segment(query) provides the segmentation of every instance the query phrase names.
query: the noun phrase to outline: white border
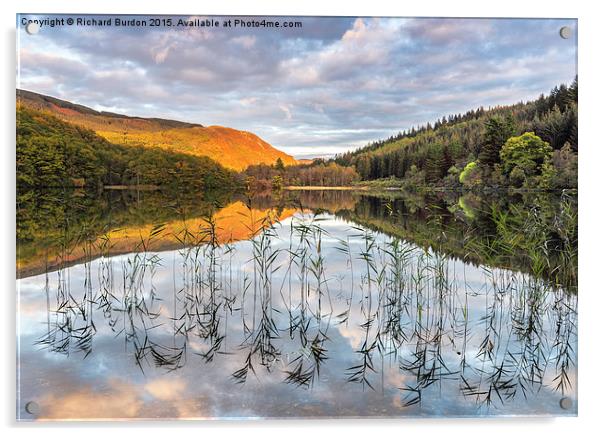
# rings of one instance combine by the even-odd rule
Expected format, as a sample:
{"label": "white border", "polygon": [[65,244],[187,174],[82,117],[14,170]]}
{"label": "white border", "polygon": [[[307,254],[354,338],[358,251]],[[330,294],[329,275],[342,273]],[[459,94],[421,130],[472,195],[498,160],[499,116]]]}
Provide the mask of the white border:
{"label": "white border", "polygon": [[[599,411],[601,385],[598,367],[601,361],[598,314],[602,309],[600,281],[596,273],[600,268],[601,229],[598,223],[601,219],[599,201],[602,184],[602,137],[596,128],[600,123],[600,82],[602,75],[600,64],[602,18],[593,1],[543,1],[507,0],[495,2],[459,0],[409,2],[377,0],[300,0],[295,2],[282,0],[225,0],[212,2],[173,0],[155,3],[118,0],[92,0],[77,2],[70,0],[3,0],[1,4],[3,67],[1,118],[3,122],[3,137],[1,165],[2,208],[1,257],[0,264],[2,281],[4,350],[2,361],[2,406],[4,428],[10,433],[19,430],[27,434],[41,431],[50,436],[74,432],[85,432],[87,436],[100,435],[107,431],[141,430],[150,436],[162,434],[168,431],[207,431],[212,433],[227,431],[247,434],[284,433],[291,435],[325,431],[351,435],[372,432],[373,426],[392,434],[402,432],[439,433],[445,436],[478,434],[487,436],[517,434],[575,435],[600,432]],[[511,17],[558,17],[579,19],[580,140],[579,201],[580,246],[579,253],[580,280],[579,329],[579,418],[534,419],[410,420],[334,420],[218,422],[54,423],[23,424],[15,422],[15,298],[14,292],[15,226],[15,140],[14,136],[15,44],[15,16],[16,12],[182,14],[319,15]]]}

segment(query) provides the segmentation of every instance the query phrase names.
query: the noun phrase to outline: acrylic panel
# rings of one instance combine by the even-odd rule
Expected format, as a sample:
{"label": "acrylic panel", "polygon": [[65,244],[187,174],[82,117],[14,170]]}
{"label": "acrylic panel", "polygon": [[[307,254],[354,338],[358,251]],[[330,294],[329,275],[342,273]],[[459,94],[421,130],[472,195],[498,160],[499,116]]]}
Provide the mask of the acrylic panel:
{"label": "acrylic panel", "polygon": [[17,420],[214,419],[392,417],[576,416],[577,412],[577,19],[550,19],[252,16],[153,16],[21,14],[17,16],[16,164],[17,178]]}

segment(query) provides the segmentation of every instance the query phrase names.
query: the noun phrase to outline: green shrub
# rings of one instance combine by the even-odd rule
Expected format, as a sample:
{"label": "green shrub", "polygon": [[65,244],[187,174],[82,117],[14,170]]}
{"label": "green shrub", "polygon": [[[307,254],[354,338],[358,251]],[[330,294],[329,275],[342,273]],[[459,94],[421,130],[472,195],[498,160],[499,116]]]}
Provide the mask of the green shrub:
{"label": "green shrub", "polygon": [[460,183],[465,184],[471,184],[471,182],[474,182],[474,177],[477,171],[477,162],[473,161],[467,164],[462,171],[459,176],[459,179]]}

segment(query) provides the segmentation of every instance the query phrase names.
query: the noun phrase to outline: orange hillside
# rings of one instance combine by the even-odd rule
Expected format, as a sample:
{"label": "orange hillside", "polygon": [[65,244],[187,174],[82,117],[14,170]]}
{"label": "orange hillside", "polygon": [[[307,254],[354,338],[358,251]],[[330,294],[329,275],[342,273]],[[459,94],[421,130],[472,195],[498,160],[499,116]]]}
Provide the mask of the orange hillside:
{"label": "orange hillside", "polygon": [[242,170],[250,165],[262,163],[273,164],[279,158],[287,165],[295,164],[296,160],[291,156],[275,148],[253,133],[220,126],[206,127],[198,124],[155,118],[147,118],[133,117],[106,112],[100,112],[84,106],[27,91],[17,90],[18,104],[49,112],[61,120],[90,129],[110,142],[118,144],[155,147],[198,156],[206,156],[233,170]]}

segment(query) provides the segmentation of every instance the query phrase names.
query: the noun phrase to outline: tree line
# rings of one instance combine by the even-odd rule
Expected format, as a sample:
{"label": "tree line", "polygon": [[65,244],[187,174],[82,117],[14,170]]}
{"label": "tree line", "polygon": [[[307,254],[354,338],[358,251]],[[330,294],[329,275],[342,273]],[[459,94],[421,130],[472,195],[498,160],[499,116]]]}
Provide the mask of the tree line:
{"label": "tree line", "polygon": [[285,166],[280,158],[272,165],[262,164],[249,166],[243,173],[248,186],[252,188],[266,189],[267,188],[279,189],[285,186],[348,186],[361,179],[353,166],[343,166],[331,161],[326,161],[322,159],[315,159],[309,164]]}

